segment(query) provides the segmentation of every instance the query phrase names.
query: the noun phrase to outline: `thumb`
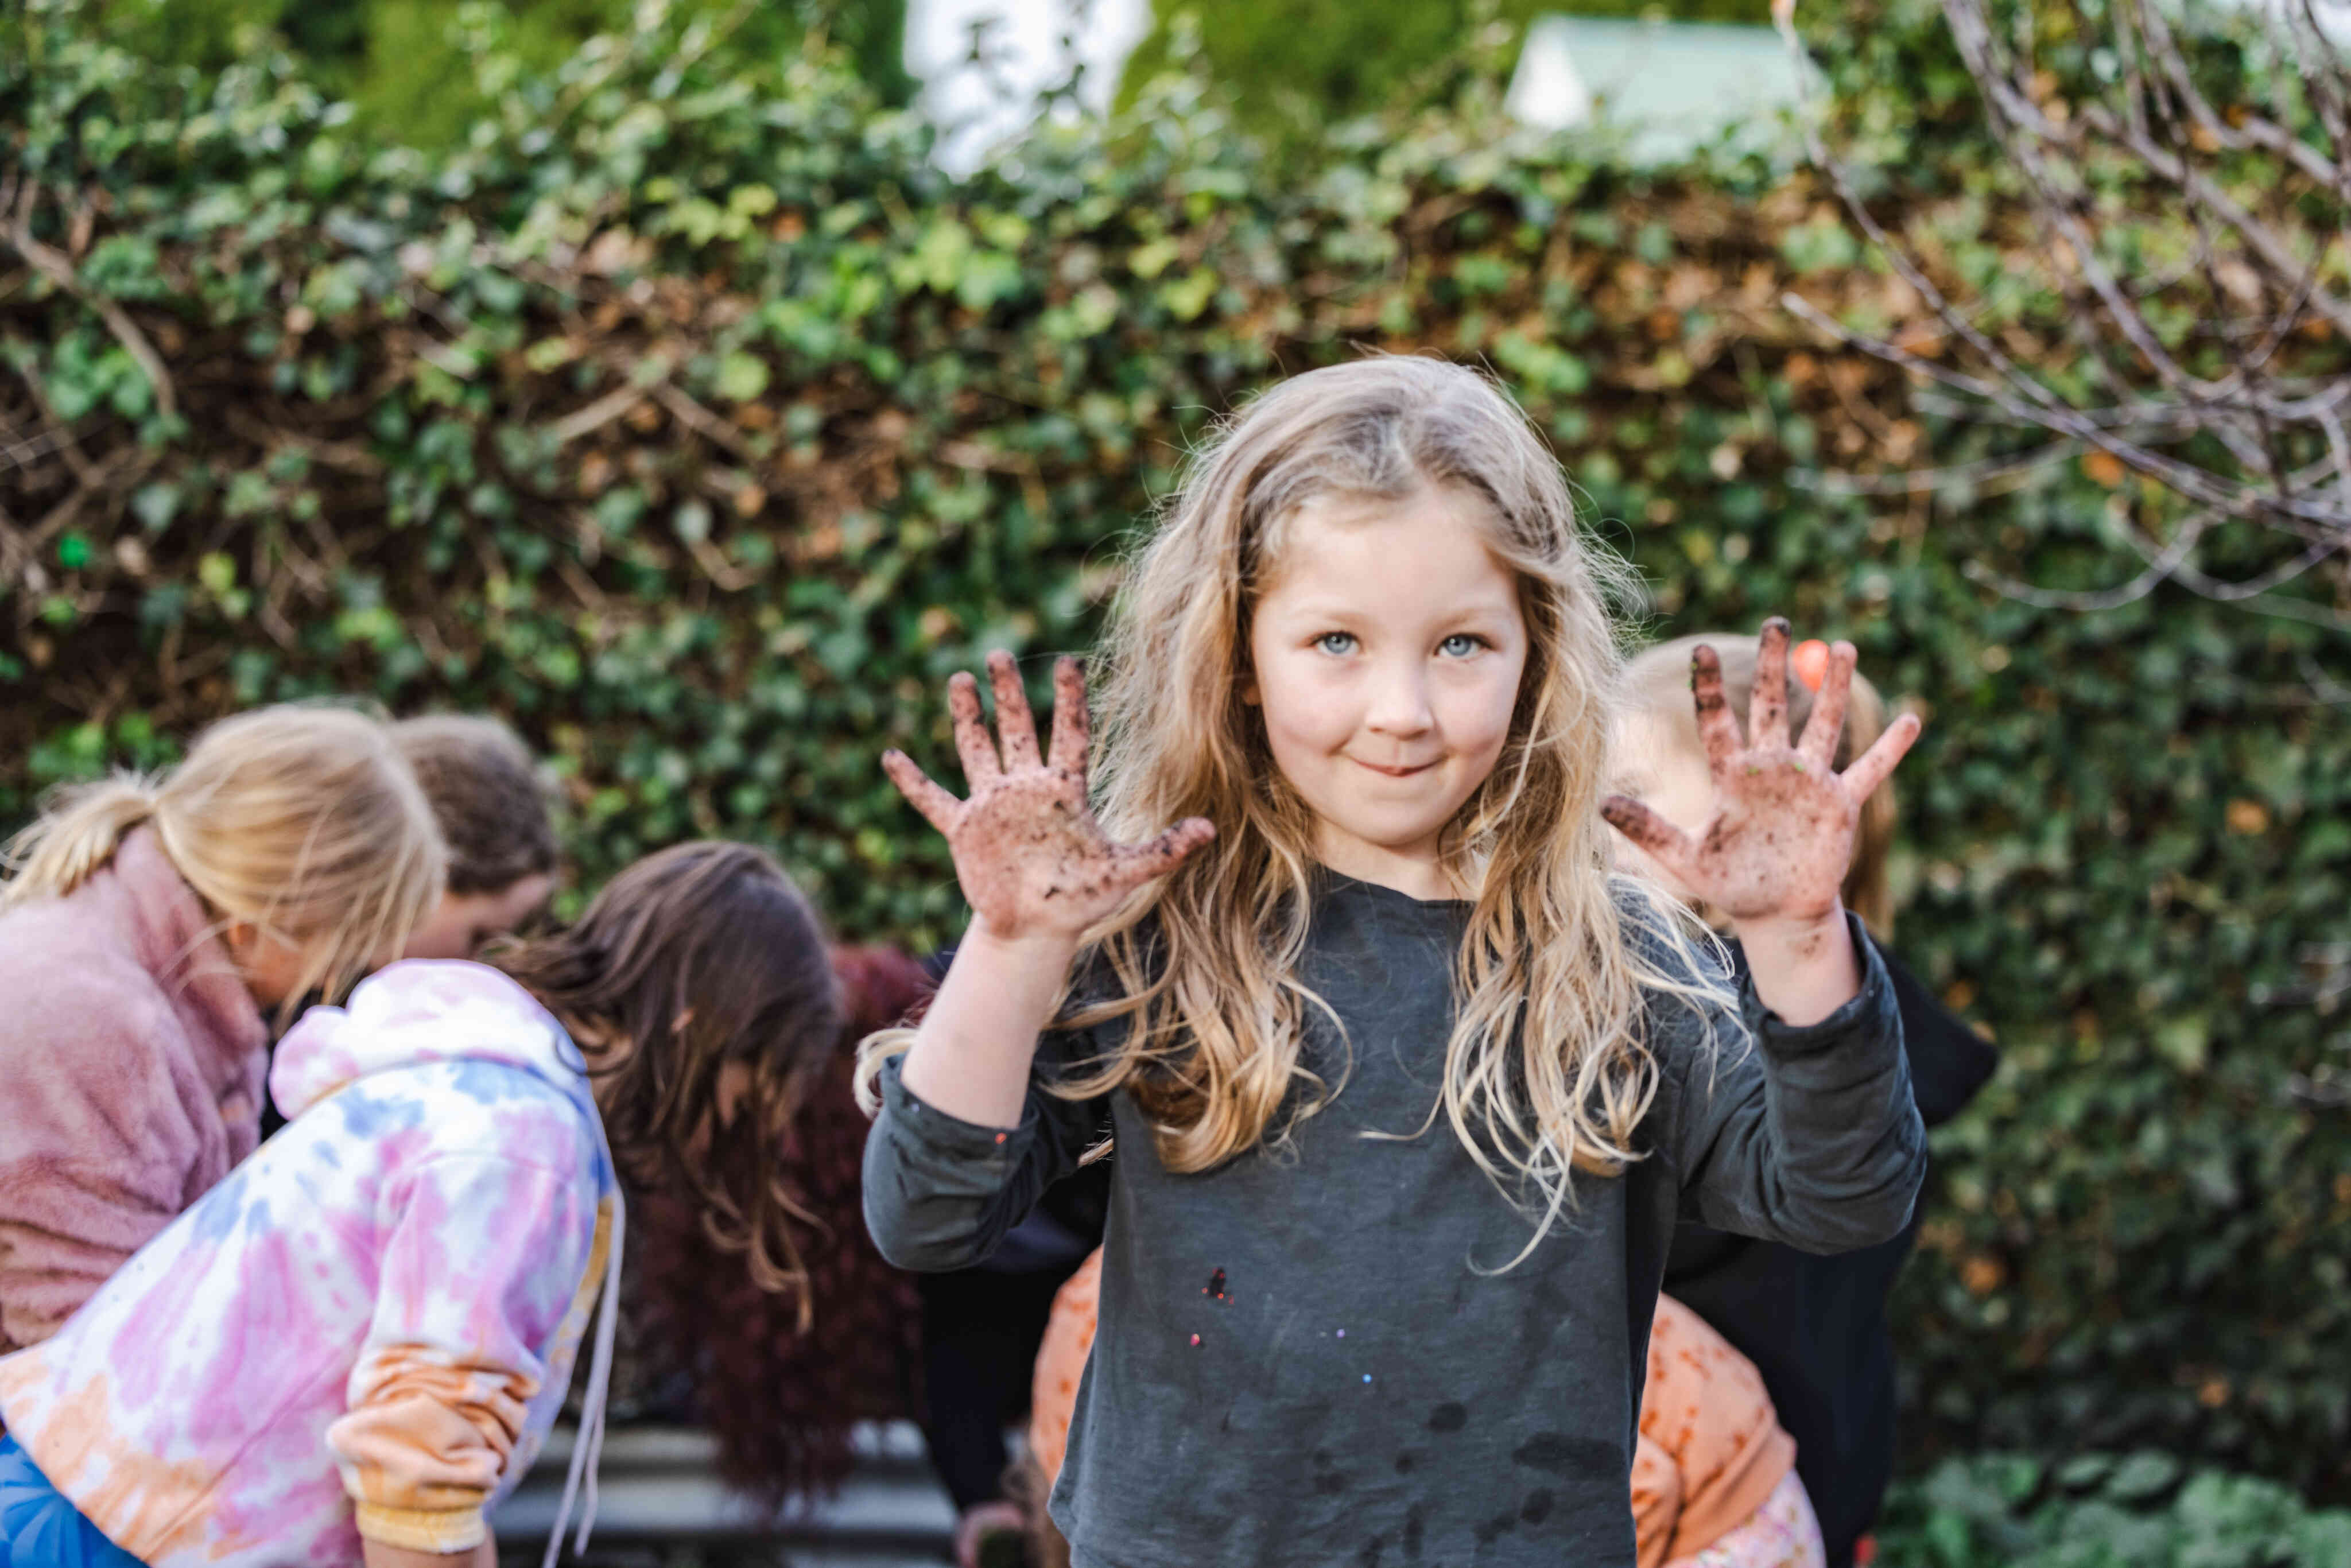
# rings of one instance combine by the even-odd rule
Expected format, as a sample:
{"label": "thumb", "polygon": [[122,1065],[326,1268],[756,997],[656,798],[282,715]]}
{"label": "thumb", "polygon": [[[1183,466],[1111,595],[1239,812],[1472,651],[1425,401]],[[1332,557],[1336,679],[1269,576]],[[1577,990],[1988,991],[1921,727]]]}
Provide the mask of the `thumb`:
{"label": "thumb", "polygon": [[1131,889],[1173,870],[1215,837],[1215,827],[1207,819],[1196,817],[1179,821],[1145,844],[1135,846],[1119,845],[1113,848],[1113,883],[1123,889]]}
{"label": "thumb", "polygon": [[1669,872],[1684,877],[1695,848],[1687,832],[1640,801],[1621,794],[1612,794],[1602,800],[1599,812],[1606,821]]}

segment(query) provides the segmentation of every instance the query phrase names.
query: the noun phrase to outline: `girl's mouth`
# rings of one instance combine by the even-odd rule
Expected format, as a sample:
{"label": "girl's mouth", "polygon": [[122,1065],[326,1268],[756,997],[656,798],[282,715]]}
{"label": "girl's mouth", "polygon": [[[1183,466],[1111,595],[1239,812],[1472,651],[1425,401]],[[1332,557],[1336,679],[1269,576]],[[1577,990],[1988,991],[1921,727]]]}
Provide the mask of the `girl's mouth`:
{"label": "girl's mouth", "polygon": [[1390,778],[1401,779],[1413,776],[1437,766],[1437,759],[1412,765],[1384,765],[1350,758],[1360,765],[1370,770]]}

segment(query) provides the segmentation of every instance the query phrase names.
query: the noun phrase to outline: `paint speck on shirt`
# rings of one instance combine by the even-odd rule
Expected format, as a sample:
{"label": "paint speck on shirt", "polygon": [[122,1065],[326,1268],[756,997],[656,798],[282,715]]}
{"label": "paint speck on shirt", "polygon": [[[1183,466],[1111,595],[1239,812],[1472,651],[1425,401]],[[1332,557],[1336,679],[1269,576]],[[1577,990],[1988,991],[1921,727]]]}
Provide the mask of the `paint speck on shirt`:
{"label": "paint speck on shirt", "polygon": [[1202,1343],[1202,1336],[1195,1332],[1190,1337],[1190,1343],[1196,1348]]}

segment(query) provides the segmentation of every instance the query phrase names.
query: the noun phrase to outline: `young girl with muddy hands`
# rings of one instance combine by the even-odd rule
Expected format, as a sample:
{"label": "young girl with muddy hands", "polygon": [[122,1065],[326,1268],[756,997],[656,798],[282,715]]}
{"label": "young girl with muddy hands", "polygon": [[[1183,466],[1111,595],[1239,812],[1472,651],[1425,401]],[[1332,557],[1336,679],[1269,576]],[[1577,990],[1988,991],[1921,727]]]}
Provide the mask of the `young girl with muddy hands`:
{"label": "young girl with muddy hands", "polygon": [[[867,1223],[885,1256],[904,1268],[950,1270],[983,1259],[1050,1184],[1114,1145],[1100,1322],[1050,1511],[1080,1566],[1430,1561],[1633,1568],[1629,1479],[1649,1322],[1677,1218],[1826,1252],[1876,1243],[1906,1223],[1925,1160],[1886,969],[1838,897],[1859,805],[1916,736],[1905,719],[1840,777],[1829,768],[1853,652],[1840,644],[1813,723],[1792,742],[1784,721],[1785,623],[1772,622],[1751,737],[1740,737],[1703,654],[1693,677],[1720,803],[1695,836],[1601,789],[1620,669],[1605,595],[1627,570],[1584,540],[1558,465],[1520,412],[1484,377],[1430,359],[1383,357],[1307,373],[1270,390],[1201,456],[1131,577],[1110,632],[1097,750],[1077,664],[1060,663],[1050,741],[1042,753],[1013,661],[992,654],[996,737],[967,674],[948,693],[969,798],[959,800],[895,752],[884,767],[948,842],[973,920],[920,1026],[868,1040]],[[1736,925],[1752,976],[1735,992],[1706,936],[1656,883],[1613,870],[1604,814]]]}

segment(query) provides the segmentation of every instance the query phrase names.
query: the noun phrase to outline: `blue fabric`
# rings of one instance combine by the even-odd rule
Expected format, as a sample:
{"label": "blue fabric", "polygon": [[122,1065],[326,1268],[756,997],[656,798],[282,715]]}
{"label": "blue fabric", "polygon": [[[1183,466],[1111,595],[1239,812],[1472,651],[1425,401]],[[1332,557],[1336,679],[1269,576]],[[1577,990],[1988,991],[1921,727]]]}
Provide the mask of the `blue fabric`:
{"label": "blue fabric", "polygon": [[0,1568],[139,1568],[139,1560],[109,1540],[56,1490],[13,1437],[0,1436]]}

